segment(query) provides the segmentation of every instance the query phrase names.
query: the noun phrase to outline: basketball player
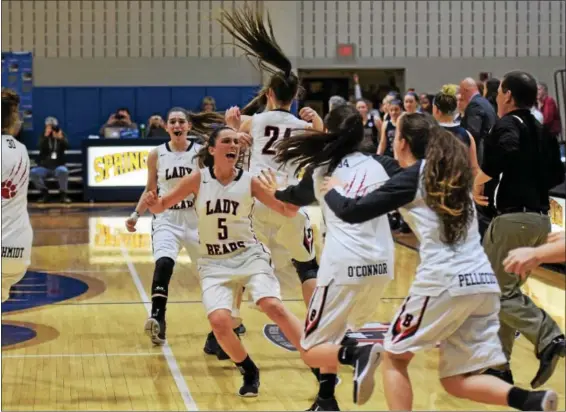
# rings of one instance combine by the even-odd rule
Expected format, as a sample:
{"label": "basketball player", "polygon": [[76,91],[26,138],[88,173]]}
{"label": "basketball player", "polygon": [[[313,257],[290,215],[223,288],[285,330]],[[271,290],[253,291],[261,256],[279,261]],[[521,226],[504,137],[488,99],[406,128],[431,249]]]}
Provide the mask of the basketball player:
{"label": "basketball player", "polygon": [[[240,47],[250,54],[258,58],[262,67],[272,74],[265,88],[266,103],[268,110],[255,115],[243,122],[238,109],[234,107],[226,113],[227,124],[242,132],[250,134],[252,139],[250,151],[250,172],[258,177],[263,169],[275,170],[278,184],[282,187],[296,183],[296,169],[274,162],[275,148],[278,143],[291,135],[294,129],[312,128],[316,130],[323,130],[323,122],[316,112],[309,108],[303,108],[300,113],[302,121],[289,112],[298,91],[299,85],[298,77],[292,71],[292,65],[279,46],[264,24],[263,13],[248,7],[230,13],[223,11],[220,24],[240,42]],[[272,211],[265,205],[259,203],[254,211],[254,227],[261,241],[269,247],[273,254],[275,266],[278,272],[287,267],[290,259],[299,277],[302,285],[304,302],[307,306],[316,285],[316,277],[318,266],[315,256],[312,227],[306,211],[302,209],[292,218],[282,216]],[[271,23],[268,15],[268,25],[271,30]]]}
{"label": "basketball player", "polygon": [[441,341],[439,373],[442,385],[451,395],[482,403],[513,407],[520,410],[557,410],[557,394],[553,391],[528,391],[515,387],[496,377],[479,373],[487,368],[507,362],[498,336],[499,324],[499,285],[483,248],[478,247],[479,233],[471,192],[473,181],[467,150],[452,134],[437,125],[426,115],[420,113],[404,114],[400,119],[394,142],[395,157],[404,169],[379,188],[367,195],[353,199],[342,195],[341,183],[334,177],[327,179],[323,190],[329,190],[324,198],[329,208],[340,218],[350,223],[361,223],[399,208],[420,241],[420,264],[408,296],[396,315],[386,336],[383,376],[386,399],[391,410],[412,410],[412,390],[407,368],[416,351],[433,347]]}
{"label": "basketball player", "polygon": [[387,217],[381,216],[359,225],[350,225],[335,216],[326,205],[320,189],[324,176],[334,176],[348,183],[344,191],[348,197],[354,197],[375,189],[389,179],[388,169],[398,170],[399,166],[389,157],[363,154],[365,143],[365,130],[363,118],[354,107],[348,105],[334,108],[326,118],[327,132],[309,132],[291,137],[281,142],[277,148],[276,160],[282,163],[293,162],[300,167],[308,166],[308,171],[299,184],[274,193],[277,199],[300,206],[309,205],[318,199],[327,228],[324,248],[321,256],[317,287],[309,306],[306,323],[301,342],[304,360],[310,367],[321,367],[319,394],[310,410],[339,411],[334,394],[337,370],[340,363],[355,366],[354,385],[354,403],[363,404],[370,398],[374,383],[374,374],[380,359],[377,345],[354,347],[342,343],[348,328],[355,330],[369,321],[386,286],[393,277],[394,245]]}
{"label": "basketball player", "polygon": [[280,213],[290,216],[296,214],[298,208],[280,202],[249,173],[235,167],[239,156],[239,144],[237,132],[226,126],[215,130],[210,136],[208,143],[199,154],[203,168],[185,177],[163,197],[158,198],[154,191],[145,193],[144,201],[153,213],[159,213],[189,196],[195,197],[200,241],[198,265],[203,293],[203,302],[214,333],[220,345],[238,367],[243,376],[243,384],[238,392],[240,396],[250,397],[258,395],[259,381],[259,370],[234,332],[232,324],[232,310],[235,298],[243,286],[249,289],[253,300],[268,317],[276,323],[295,347],[299,346],[301,331],[301,323],[281,302],[279,281],[274,274],[269,251],[255,236],[251,218],[256,198],[264,204]]}
{"label": "basketball player", "polygon": [[29,181],[30,161],[26,147],[15,139],[20,127],[19,110],[20,99],[17,93],[12,90],[2,88],[2,170],[1,174],[2,222],[2,303],[8,299],[11,286],[18,282],[25,274],[27,269],[30,264],[33,233],[27,209],[27,194]]}
{"label": "basketball player", "polygon": [[[192,195],[181,200],[159,214],[153,216],[152,227],[152,247],[155,264],[151,290],[152,305],[151,314],[145,325],[145,331],[155,345],[163,345],[166,341],[166,323],[165,316],[169,286],[176,260],[181,249],[185,248],[191,259],[192,265],[196,264],[198,244],[197,218],[194,206],[194,199]],[[194,160],[202,145],[186,138],[192,126],[192,120],[188,112],[176,106],[170,110],[167,116],[167,131],[170,137],[170,141],[159,146],[151,151],[147,159],[148,176],[144,194],[157,190],[159,194],[165,195],[185,176],[198,169],[198,163]],[[126,221],[127,231],[134,232],[138,219],[146,210],[142,195],[136,209]],[[201,118],[204,114],[192,115],[204,123]],[[214,113],[207,113],[209,117],[220,117]]]}
{"label": "basketball player", "polygon": [[453,85],[444,85],[439,93],[437,93],[433,100],[432,111],[434,118],[438,121],[440,126],[449,131],[467,146],[472,170],[474,176],[479,172],[479,168],[475,140],[472,134],[453,120],[457,107],[457,100],[456,96],[457,90],[457,86]]}

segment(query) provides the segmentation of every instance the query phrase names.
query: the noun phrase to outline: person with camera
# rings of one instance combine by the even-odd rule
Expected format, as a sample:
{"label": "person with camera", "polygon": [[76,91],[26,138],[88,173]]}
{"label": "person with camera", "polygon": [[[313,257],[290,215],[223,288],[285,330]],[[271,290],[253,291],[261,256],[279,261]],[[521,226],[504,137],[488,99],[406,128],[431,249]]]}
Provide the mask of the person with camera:
{"label": "person with camera", "polygon": [[162,117],[158,114],[153,114],[148,121],[148,127],[147,138],[158,138],[165,139],[170,136],[165,128],[165,123]]}
{"label": "person with camera", "polygon": [[99,136],[105,136],[105,128],[113,128],[138,129],[137,124],[132,121],[130,111],[126,108],[119,108],[116,112],[111,114],[107,121],[101,128],[99,132]]}
{"label": "person with camera", "polygon": [[43,133],[39,139],[39,156],[37,162],[38,166],[31,169],[30,175],[30,179],[36,188],[41,191],[42,194],[37,203],[46,203],[49,199],[49,192],[45,182],[46,177],[54,176],[58,179],[61,203],[70,203],[71,201],[67,195],[69,170],[65,165],[66,163],[65,152],[68,147],[68,142],[65,135],[59,126],[57,118],[52,117],[45,118],[45,128]]}

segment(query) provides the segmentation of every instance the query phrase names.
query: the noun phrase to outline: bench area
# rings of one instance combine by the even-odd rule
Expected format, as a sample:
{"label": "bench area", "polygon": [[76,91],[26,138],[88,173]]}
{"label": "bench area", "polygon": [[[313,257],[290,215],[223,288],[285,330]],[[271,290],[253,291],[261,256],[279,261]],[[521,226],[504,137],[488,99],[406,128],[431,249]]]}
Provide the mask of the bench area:
{"label": "bench area", "polygon": [[[67,150],[65,153],[67,159],[66,166],[69,171],[68,195],[74,203],[83,201],[83,167],[81,150]],[[59,189],[57,179],[54,177],[50,177],[46,179],[46,184],[49,190],[50,195],[56,200],[56,197],[59,193]],[[28,202],[35,202],[39,197],[41,193],[35,187],[31,181],[30,182],[28,192]],[[28,151],[31,163],[31,168],[37,166],[37,159],[39,155],[39,150]]]}

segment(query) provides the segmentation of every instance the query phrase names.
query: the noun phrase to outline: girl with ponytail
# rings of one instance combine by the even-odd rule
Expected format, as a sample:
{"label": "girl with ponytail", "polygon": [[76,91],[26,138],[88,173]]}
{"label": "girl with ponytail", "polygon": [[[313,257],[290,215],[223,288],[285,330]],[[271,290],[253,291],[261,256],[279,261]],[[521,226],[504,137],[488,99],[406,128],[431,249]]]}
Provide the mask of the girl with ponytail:
{"label": "girl with ponytail", "polygon": [[436,94],[433,100],[432,111],[433,116],[438,122],[440,126],[454,135],[458,139],[467,146],[470,160],[470,164],[474,177],[479,170],[475,141],[472,134],[453,120],[457,107],[457,86],[448,84],[443,86],[440,92]]}
{"label": "girl with ponytail", "polygon": [[[323,121],[313,109],[306,107],[300,110],[301,120],[290,112],[291,106],[299,91],[299,80],[292,70],[292,64],[275,39],[269,14],[264,21],[264,12],[247,6],[230,12],[224,11],[219,22],[234,38],[241,49],[249,56],[258,62],[259,69],[267,72],[271,76],[258,97],[242,110],[236,107],[229,109],[226,114],[226,121],[229,126],[251,136],[249,171],[256,176],[260,176],[263,170],[271,170],[280,186],[286,186],[298,182],[296,166],[287,165],[274,160],[277,146],[291,136],[297,130],[311,129],[323,131]],[[258,238],[267,245],[272,252],[278,272],[296,272],[301,282],[304,302],[307,306],[316,285],[317,265],[313,240],[313,231],[306,210],[302,209],[296,216],[290,219],[273,213],[260,202],[256,207],[252,218]],[[267,109],[261,113],[246,117],[263,108]]]}
{"label": "girl with ponytail", "polygon": [[532,392],[515,387],[494,376],[478,373],[490,367],[506,363],[498,334],[499,328],[500,289],[492,268],[482,247],[471,193],[473,181],[467,148],[449,132],[438,125],[425,114],[414,113],[401,116],[394,141],[395,157],[403,169],[383,185],[369,194],[353,198],[344,196],[344,184],[333,176],[325,181],[322,188],[325,204],[339,218],[351,223],[362,223],[398,208],[420,241],[420,263],[408,296],[394,318],[384,340],[383,380],[386,399],[390,410],[412,410],[412,389],[407,368],[415,352],[441,344],[439,369],[440,381],[447,392],[457,397],[493,405],[508,406],[521,410],[556,410],[557,394],[552,391]]}
{"label": "girl with ponytail", "polygon": [[[334,395],[337,370],[340,364],[354,365],[354,403],[361,405],[369,400],[374,386],[374,374],[380,359],[378,348],[372,345],[356,347],[342,343],[348,328],[360,327],[369,320],[386,286],[393,277],[394,246],[387,216],[378,217],[359,225],[348,225],[330,211],[322,193],[322,187],[325,176],[332,176],[348,183],[340,190],[348,197],[354,197],[381,186],[399,169],[393,159],[385,156],[371,156],[360,151],[364,138],[364,124],[362,118],[354,106],[345,105],[334,108],[326,118],[327,133],[307,130],[283,140],[276,148],[275,159],[283,164],[292,164],[299,169],[307,168],[305,175],[298,185],[276,192],[276,185],[270,186],[277,199],[299,206],[304,206],[319,200],[326,227],[326,234],[316,286],[308,311],[305,330],[301,342],[302,359],[312,368],[320,368],[320,384],[318,396],[310,410],[340,410]],[[270,183],[264,178],[263,182],[266,186]]]}
{"label": "girl with ponytail", "polygon": [[281,302],[279,281],[274,274],[269,251],[257,239],[250,219],[256,199],[278,213],[291,217],[297,213],[298,208],[276,200],[270,191],[262,185],[256,177],[236,167],[240,147],[238,133],[229,127],[220,127],[211,134],[206,146],[200,150],[199,155],[205,166],[181,178],[170,190],[158,197],[155,190],[147,191],[140,202],[153,213],[162,213],[187,198],[194,199],[194,208],[198,216],[197,226],[199,235],[198,266],[203,294],[202,298],[213,333],[221,347],[238,368],[243,376],[243,383],[237,394],[244,397],[258,397],[260,382],[259,370],[233,329],[234,307],[234,298],[244,286],[249,288],[254,302],[280,329],[293,345],[299,346],[302,324]]}

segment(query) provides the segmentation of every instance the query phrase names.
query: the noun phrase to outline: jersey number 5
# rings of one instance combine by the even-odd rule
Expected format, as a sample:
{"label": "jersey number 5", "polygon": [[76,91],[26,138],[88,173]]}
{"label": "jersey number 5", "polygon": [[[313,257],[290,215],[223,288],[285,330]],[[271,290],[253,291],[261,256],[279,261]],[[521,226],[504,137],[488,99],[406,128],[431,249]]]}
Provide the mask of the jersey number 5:
{"label": "jersey number 5", "polygon": [[226,218],[219,218],[218,221],[218,239],[220,240],[224,240],[228,238],[228,235],[226,223]]}
{"label": "jersey number 5", "polygon": [[[278,127],[270,126],[266,126],[265,131],[265,137],[270,137],[269,141],[265,145],[262,150],[262,154],[267,155],[274,155],[276,154],[275,150],[271,149],[272,146],[276,141],[279,137],[280,130]],[[290,137],[291,133],[291,129],[287,128],[286,127],[283,137],[286,138]]]}

